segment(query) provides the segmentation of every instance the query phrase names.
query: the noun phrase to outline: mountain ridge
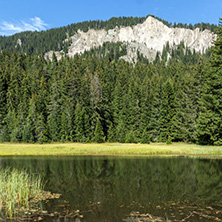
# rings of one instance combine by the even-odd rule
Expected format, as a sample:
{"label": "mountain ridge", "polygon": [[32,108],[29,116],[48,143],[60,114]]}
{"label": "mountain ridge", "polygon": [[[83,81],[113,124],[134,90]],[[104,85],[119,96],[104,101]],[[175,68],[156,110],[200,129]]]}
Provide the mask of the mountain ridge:
{"label": "mountain ridge", "polygon": [[[148,59],[151,62],[155,59],[157,52],[162,53],[163,48],[168,43],[171,49],[174,45],[178,45],[183,41],[186,48],[187,46],[191,51],[195,51],[199,53],[204,53],[207,49],[212,48],[213,42],[216,38],[216,34],[206,29],[204,31],[200,31],[200,27],[193,30],[189,29],[181,28],[171,28],[164,24],[160,21],[152,16],[148,16],[146,20],[143,23],[132,26],[122,27],[116,27],[112,29],[107,30],[103,29],[100,30],[90,29],[86,32],[78,30],[76,34],[65,40],[66,42],[70,41],[71,45],[68,47],[68,51],[67,56],[72,57],[77,54],[81,54],[93,48],[101,47],[105,42],[111,42],[115,43],[120,42],[126,44],[127,50],[127,54],[124,56],[122,58],[130,62],[137,61],[137,54],[138,52]],[[55,52],[58,59],[62,58],[63,51]],[[45,54],[45,57],[49,57],[51,60],[53,52],[52,51]]]}
{"label": "mountain ridge", "polygon": [[63,50],[66,54],[68,52],[68,48],[71,44],[70,41],[65,41],[65,39],[76,34],[79,29],[86,32],[90,29],[94,29],[99,30],[104,29],[106,30],[113,29],[117,26],[118,27],[124,27],[129,26],[131,27],[144,22],[147,18],[147,17],[151,16],[162,22],[164,24],[169,27],[187,28],[193,30],[198,27],[203,31],[207,29],[213,32],[217,29],[217,25],[206,23],[189,24],[175,23],[173,24],[166,21],[153,15],[149,15],[145,17],[113,17],[105,21],[101,20],[87,21],[76,23],[61,27],[57,28],[51,28],[51,29],[39,32],[35,31],[34,32],[28,31],[15,34],[11,36],[0,36],[0,50],[6,50],[10,52],[14,52],[15,50],[21,53],[32,54],[44,54],[50,51],[59,51]]}

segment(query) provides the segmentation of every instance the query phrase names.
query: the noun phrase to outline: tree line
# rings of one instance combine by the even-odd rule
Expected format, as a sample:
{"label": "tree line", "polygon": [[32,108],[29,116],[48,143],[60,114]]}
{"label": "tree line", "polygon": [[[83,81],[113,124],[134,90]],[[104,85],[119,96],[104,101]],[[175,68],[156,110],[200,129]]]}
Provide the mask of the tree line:
{"label": "tree line", "polygon": [[122,60],[116,62],[107,59],[85,58],[76,55],[74,59],[64,58],[58,62],[54,56],[53,61],[45,60],[43,56],[32,55],[24,55],[16,52],[12,54],[4,52],[0,54],[0,89],[1,95],[0,100],[0,137],[2,142],[36,142],[65,141],[88,142],[92,141],[99,142],[107,141],[114,142],[137,142],[146,143],[153,142],[180,141],[210,143],[218,142],[218,138],[211,140],[200,135],[204,131],[200,123],[209,120],[208,116],[203,116],[203,110],[207,107],[200,102],[205,92],[206,74],[204,70],[206,66],[201,60],[195,65],[186,65],[181,62],[167,65],[163,62],[158,64],[145,64],[138,62],[135,66]]}
{"label": "tree line", "polygon": [[[0,36],[0,50],[4,50],[6,49],[10,52],[14,52],[15,50],[21,53],[36,54],[40,54],[45,53],[49,51],[60,51],[62,50],[66,53],[72,41],[64,41],[65,39],[69,39],[80,29],[86,32],[90,29],[104,29],[106,30],[113,29],[116,27],[120,27],[133,26],[144,22],[148,16],[152,16],[162,22],[169,27],[187,28],[191,29],[200,28],[202,32],[203,30],[208,29],[213,32],[216,30],[217,26],[213,24],[201,23],[193,25],[189,24],[175,23],[173,24],[152,15],[148,15],[147,17],[114,17],[106,21],[98,20],[92,21],[88,21],[76,23],[63,27],[50,29],[45,31],[35,32],[28,31],[20,33],[10,36]],[[18,39],[20,41],[18,44]]]}

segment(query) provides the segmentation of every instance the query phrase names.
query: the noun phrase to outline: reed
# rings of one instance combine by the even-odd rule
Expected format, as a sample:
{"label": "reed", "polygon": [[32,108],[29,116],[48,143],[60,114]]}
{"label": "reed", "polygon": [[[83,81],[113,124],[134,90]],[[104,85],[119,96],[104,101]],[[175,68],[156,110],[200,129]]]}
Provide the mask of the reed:
{"label": "reed", "polygon": [[3,218],[5,218],[10,217],[8,218],[16,217],[21,211],[29,208],[30,203],[29,199],[38,199],[38,198],[41,194],[43,190],[43,184],[41,178],[33,175],[28,174],[26,171],[19,171],[15,169],[11,170],[12,169],[7,169],[5,170],[0,170],[0,213]]}

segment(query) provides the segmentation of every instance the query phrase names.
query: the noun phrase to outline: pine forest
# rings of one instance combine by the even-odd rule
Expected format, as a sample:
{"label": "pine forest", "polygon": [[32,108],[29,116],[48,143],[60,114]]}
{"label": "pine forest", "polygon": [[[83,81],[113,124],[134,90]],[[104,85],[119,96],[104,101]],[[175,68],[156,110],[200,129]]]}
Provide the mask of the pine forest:
{"label": "pine forest", "polygon": [[[203,55],[189,50],[181,43],[175,50],[164,48],[162,55],[158,55],[152,64],[142,56],[138,55],[139,60],[135,65],[118,58],[125,52],[120,43],[114,44],[106,44],[99,48],[71,58],[64,56],[59,62],[54,54],[52,60],[45,59],[43,55],[45,48],[39,49],[37,54],[27,46],[27,51],[3,49],[0,55],[0,142],[44,143],[49,142],[104,142],[137,143],[164,142],[168,143],[175,142],[190,142],[205,145],[222,145],[222,29],[221,20],[216,31],[218,36],[213,48]],[[167,59],[166,53],[170,53],[171,58]],[[113,49],[105,53],[107,47]],[[138,18],[137,24],[143,20]],[[93,25],[104,24],[99,22]]]}

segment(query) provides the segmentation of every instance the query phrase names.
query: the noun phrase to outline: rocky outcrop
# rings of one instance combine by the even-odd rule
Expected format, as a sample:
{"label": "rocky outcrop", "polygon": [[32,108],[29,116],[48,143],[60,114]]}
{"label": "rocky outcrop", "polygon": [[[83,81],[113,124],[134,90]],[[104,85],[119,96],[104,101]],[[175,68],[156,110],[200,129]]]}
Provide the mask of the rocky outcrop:
{"label": "rocky outcrop", "polygon": [[201,53],[205,52],[205,50],[211,47],[216,36],[216,35],[208,30],[200,31],[199,27],[198,29],[193,30],[182,28],[170,28],[158,20],[150,16],[143,23],[132,27],[124,27],[107,30],[97,30],[91,29],[86,33],[80,30],[73,36],[71,37],[72,43],[68,50],[68,54],[67,55],[71,57],[78,53],[82,53],[94,47],[102,46],[103,43],[108,42],[122,42],[127,44],[127,55],[122,57],[128,61],[135,61],[137,52],[138,51],[146,57],[151,61],[155,58],[157,52],[162,52],[164,46],[168,41],[170,48],[178,44],[183,41],[186,47]]}

